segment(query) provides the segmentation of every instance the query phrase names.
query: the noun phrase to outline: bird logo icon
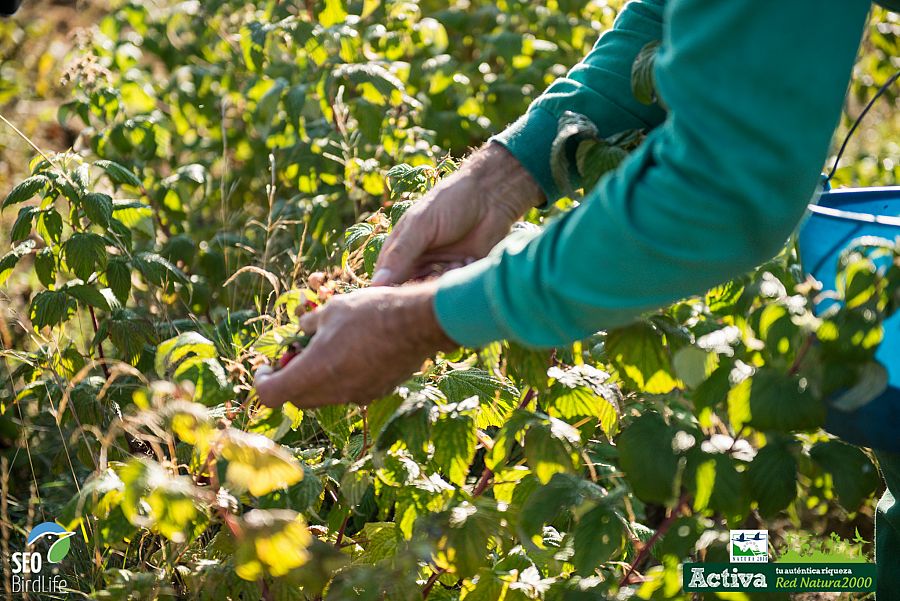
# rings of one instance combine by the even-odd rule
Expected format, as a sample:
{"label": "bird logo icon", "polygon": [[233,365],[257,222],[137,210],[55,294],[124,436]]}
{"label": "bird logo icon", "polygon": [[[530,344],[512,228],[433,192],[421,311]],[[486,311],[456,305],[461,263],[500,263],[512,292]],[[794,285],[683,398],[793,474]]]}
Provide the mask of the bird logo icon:
{"label": "bird logo icon", "polygon": [[43,522],[34,527],[29,533],[27,538],[26,545],[30,546],[40,539],[46,537],[50,540],[57,539],[51,545],[47,554],[47,561],[50,563],[59,563],[66,557],[70,549],[70,538],[74,533],[63,528],[54,522]]}

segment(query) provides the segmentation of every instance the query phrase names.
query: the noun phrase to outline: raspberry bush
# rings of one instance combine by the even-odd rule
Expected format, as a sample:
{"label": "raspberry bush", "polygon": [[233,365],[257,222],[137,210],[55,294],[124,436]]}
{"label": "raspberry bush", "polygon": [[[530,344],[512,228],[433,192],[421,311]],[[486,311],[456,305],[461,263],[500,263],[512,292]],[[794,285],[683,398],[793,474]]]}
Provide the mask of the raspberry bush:
{"label": "raspberry bush", "polygon": [[[201,3],[120,3],[71,54],[58,120],[76,142],[62,153],[40,148],[2,203],[10,246],[1,259],[5,386],[0,393],[4,522],[22,529],[49,518],[78,533],[62,569],[73,588],[99,599],[293,599],[572,600],[606,598],[681,599],[678,565],[685,560],[722,558],[730,527],[769,527],[780,552],[786,530],[836,530],[847,538],[869,537],[879,472],[869,453],[823,433],[824,400],[839,392],[846,405],[864,402],[884,370],[874,359],[883,319],[897,309],[900,248],[888,240],[861,240],[843,254],[833,310],[814,316],[821,288],[802,273],[793,244],[757,270],[621,328],[548,352],[505,343],[438,356],[394,393],[365,407],[337,405],[314,410],[261,408],[252,391],[252,369],[303,350],[296,315],[367,283],[384,239],[405,210],[458,164],[458,157],[524,111],[529,98],[582,55],[616,11],[604,3],[321,1],[300,3],[216,1]],[[577,145],[575,165],[556,151],[553,171],[570,198],[526,218],[532,227],[577,204],[580,194],[568,178],[574,169],[588,186],[618,164],[644,135],[630,131],[602,141],[584,118],[570,113],[560,121],[556,150]],[[878,30],[860,67],[880,77],[878,55],[897,47],[892,30]],[[653,101],[650,47],[635,64],[635,95]],[[869,181],[870,174],[841,171],[844,181]]]}

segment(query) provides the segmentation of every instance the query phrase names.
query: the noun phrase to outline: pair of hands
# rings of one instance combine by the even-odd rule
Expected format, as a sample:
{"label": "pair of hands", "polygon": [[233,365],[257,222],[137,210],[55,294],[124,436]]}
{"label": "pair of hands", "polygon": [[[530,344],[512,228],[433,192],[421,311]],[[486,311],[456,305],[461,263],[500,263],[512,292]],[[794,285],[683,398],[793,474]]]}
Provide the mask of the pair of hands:
{"label": "pair of hands", "polygon": [[386,394],[420,368],[424,360],[438,351],[450,350],[457,346],[442,329],[433,310],[437,281],[397,286],[443,269],[456,267],[483,257],[508,234],[514,222],[530,208],[544,202],[538,185],[511,154],[498,144],[490,144],[471,157],[458,172],[445,179],[406,212],[384,244],[373,277],[373,287],[334,297],[326,305],[300,317],[300,328],[307,334],[316,334],[303,352],[278,372],[262,369],[257,373],[255,388],[262,404],[275,408],[289,401],[300,408],[351,402],[363,404]]}

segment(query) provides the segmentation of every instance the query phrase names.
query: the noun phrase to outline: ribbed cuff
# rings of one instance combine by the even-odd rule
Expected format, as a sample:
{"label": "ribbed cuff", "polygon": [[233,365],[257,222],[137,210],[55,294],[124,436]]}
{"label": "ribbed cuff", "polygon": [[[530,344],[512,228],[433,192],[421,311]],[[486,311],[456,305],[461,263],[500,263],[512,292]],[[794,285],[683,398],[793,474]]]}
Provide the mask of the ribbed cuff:
{"label": "ribbed cuff", "polygon": [[553,114],[539,107],[532,107],[528,112],[499,134],[489,140],[503,146],[516,158],[538,183],[547,199],[547,205],[551,204],[560,198],[561,194],[554,181],[550,165],[550,157],[552,144],[557,134],[558,120]]}
{"label": "ribbed cuff", "polygon": [[495,266],[495,261],[490,257],[448,272],[439,279],[434,301],[435,314],[439,323],[449,337],[461,345],[476,348],[496,340],[507,338],[491,306],[486,279],[488,271]]}

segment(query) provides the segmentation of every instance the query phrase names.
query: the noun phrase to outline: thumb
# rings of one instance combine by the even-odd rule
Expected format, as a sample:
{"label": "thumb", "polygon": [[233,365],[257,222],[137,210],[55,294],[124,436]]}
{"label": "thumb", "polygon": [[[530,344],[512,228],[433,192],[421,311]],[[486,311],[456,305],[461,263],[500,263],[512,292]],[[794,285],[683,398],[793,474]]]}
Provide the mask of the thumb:
{"label": "thumb", "polygon": [[426,229],[420,223],[407,223],[405,227],[397,228],[389,237],[379,256],[371,282],[372,286],[380,286],[400,284],[407,281],[412,275],[413,269],[421,255],[427,250],[428,244]]}

